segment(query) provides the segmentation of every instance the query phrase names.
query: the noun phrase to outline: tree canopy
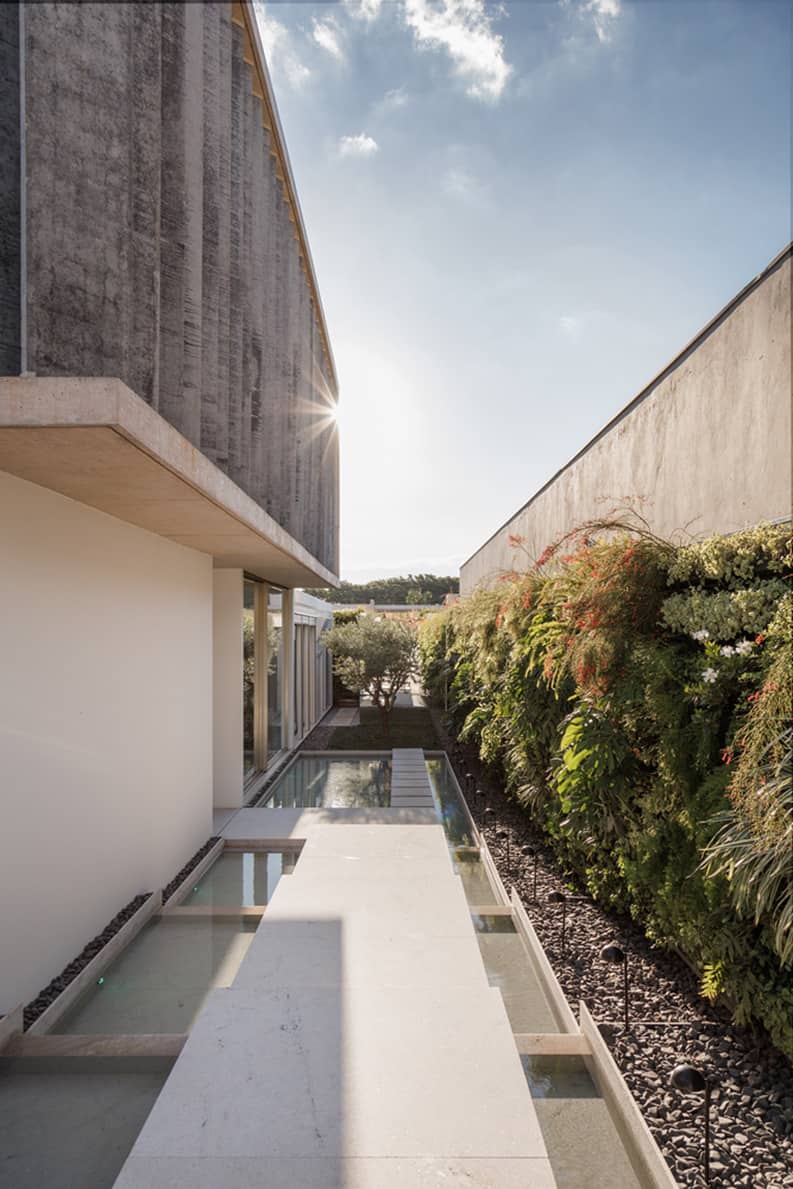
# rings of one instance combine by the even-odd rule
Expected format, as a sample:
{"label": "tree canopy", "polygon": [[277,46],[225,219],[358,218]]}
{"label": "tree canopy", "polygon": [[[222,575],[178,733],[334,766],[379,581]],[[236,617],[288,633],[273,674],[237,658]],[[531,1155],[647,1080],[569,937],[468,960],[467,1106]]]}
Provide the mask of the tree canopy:
{"label": "tree canopy", "polygon": [[416,637],[414,632],[402,622],[364,614],[358,621],[341,624],[323,633],[322,642],[332,652],[334,672],[349,689],[367,693],[381,713],[385,732],[388,733],[388,719],[399,691],[405,687],[416,666]]}
{"label": "tree canopy", "polygon": [[377,579],[363,584],[342,581],[340,589],[320,588],[309,590],[307,593],[334,603],[352,604],[373,602],[387,605],[416,604],[440,604],[447,593],[459,593],[459,578],[455,576],[439,576],[431,574],[408,575],[403,577]]}

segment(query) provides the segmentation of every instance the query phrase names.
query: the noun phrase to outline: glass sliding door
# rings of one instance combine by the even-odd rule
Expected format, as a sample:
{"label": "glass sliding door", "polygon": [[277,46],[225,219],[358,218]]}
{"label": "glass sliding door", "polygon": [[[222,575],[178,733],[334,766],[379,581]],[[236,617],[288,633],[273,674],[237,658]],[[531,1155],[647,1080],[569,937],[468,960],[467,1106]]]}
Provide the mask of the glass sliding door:
{"label": "glass sliding door", "polygon": [[257,769],[256,691],[257,683],[257,630],[259,626],[257,612],[257,583],[245,579],[243,586],[242,630],[243,638],[243,781],[247,780]]}
{"label": "glass sliding door", "polygon": [[244,784],[267,768],[269,761],[286,747],[284,732],[284,705],[285,675],[283,615],[283,593],[256,579],[245,578],[243,584],[242,628],[243,654],[243,778]]}
{"label": "glass sliding door", "polygon": [[267,676],[267,704],[266,725],[267,729],[266,754],[268,760],[282,750],[285,745],[283,736],[284,720],[283,708],[284,666],[283,596],[280,591],[270,589],[268,594],[267,613],[267,645],[268,653]]}

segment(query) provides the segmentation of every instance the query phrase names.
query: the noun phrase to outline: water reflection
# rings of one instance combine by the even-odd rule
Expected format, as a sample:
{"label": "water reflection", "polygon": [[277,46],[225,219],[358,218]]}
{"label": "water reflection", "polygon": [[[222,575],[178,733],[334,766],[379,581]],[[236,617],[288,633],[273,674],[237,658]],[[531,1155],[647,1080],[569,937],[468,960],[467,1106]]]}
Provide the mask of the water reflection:
{"label": "water reflection", "polygon": [[0,1184],[15,1189],[106,1189],[112,1186],[174,1062],[157,1058],[28,1058],[0,1058]]}
{"label": "water reflection", "polygon": [[390,803],[390,760],[386,758],[361,757],[344,759],[324,756],[301,756],[287,770],[271,790],[266,792],[260,803],[271,808],[368,808],[387,807]]}
{"label": "water reflection", "polygon": [[231,986],[259,923],[259,917],[223,916],[172,916],[165,914],[150,921],[109,966],[95,985],[84,993],[56,1027],[58,1033],[123,1034],[179,1033],[188,1031],[212,988]]}
{"label": "water reflection", "polygon": [[270,851],[245,852],[225,851],[196,884],[183,901],[183,905],[236,906],[245,907],[268,904],[282,875],[290,874],[294,870],[297,854],[296,850]]}

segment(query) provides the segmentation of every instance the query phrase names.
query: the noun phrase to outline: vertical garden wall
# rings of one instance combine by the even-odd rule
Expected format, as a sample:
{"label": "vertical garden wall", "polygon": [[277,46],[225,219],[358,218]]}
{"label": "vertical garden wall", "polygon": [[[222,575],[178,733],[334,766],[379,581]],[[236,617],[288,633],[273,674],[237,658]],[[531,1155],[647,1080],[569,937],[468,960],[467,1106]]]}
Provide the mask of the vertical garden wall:
{"label": "vertical garden wall", "polygon": [[472,742],[567,864],[600,902],[630,913],[656,942],[681,951],[700,971],[704,996],[725,996],[740,1020],[761,1022],[778,1045],[793,1057],[793,789],[791,781],[791,543],[789,527],[766,526],[678,547],[633,526],[601,523],[585,526],[550,548],[524,573],[509,573],[494,590],[478,592],[426,620],[419,635],[424,683],[439,700],[448,697],[449,712],[461,737]]}

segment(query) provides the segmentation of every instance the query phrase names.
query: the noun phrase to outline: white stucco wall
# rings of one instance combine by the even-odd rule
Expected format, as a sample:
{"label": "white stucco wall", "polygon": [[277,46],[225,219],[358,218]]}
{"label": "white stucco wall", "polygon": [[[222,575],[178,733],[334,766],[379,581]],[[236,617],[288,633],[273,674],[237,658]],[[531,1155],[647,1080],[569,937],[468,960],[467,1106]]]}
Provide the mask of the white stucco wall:
{"label": "white stucco wall", "polygon": [[211,834],[212,780],[212,561],[207,555],[179,546],[48,490],[0,472],[0,1008],[2,1012],[35,995],[135,894],[161,887]]}
{"label": "white stucco wall", "polygon": [[[671,538],[685,531],[696,537],[728,532],[791,515],[791,257],[789,248],[729,305],[605,430],[586,446],[461,566],[461,594],[468,594],[479,585],[492,586],[506,570],[523,569],[550,544],[579,525],[633,501],[656,533]],[[514,548],[509,537],[520,537],[524,548]]]}
{"label": "white stucco wall", "polygon": [[243,637],[242,633],[243,573],[242,569],[214,570],[213,639],[214,665],[213,687],[214,701],[214,739],[213,756],[214,778],[214,804],[218,807],[235,807],[243,804]]}

